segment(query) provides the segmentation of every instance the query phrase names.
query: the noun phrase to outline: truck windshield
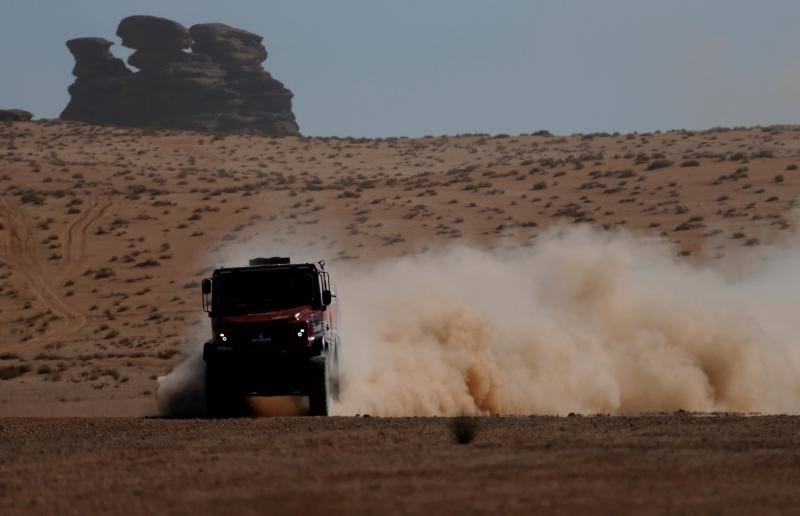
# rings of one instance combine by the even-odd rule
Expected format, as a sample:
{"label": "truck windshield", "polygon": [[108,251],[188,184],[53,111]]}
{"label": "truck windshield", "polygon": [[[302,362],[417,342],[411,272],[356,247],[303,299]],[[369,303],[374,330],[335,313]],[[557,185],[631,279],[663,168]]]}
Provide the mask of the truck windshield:
{"label": "truck windshield", "polygon": [[213,304],[214,312],[227,315],[265,312],[315,304],[317,299],[316,278],[312,271],[308,270],[288,268],[279,268],[275,269],[243,270],[223,273],[215,278]]}

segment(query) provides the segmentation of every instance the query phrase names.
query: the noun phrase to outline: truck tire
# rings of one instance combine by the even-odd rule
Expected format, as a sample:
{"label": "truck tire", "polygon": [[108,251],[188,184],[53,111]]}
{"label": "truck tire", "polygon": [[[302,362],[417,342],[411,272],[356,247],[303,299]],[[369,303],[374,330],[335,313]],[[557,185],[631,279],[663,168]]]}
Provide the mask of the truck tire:
{"label": "truck tire", "polygon": [[217,364],[207,363],[205,383],[206,405],[207,416],[211,418],[226,418],[243,417],[249,415],[249,409],[247,403],[238,391],[235,384],[235,379],[226,373],[224,369]]}
{"label": "truck tire", "polygon": [[341,383],[339,377],[337,373],[331,375],[330,382],[330,396],[333,401],[339,401],[339,399],[341,388]]}
{"label": "truck tire", "polygon": [[326,357],[323,355],[310,358],[309,397],[309,415],[314,416],[328,416],[329,401],[328,399],[329,393],[329,377]]}
{"label": "truck tire", "polygon": [[330,398],[334,401],[339,401],[339,397],[341,389],[341,385],[338,361],[338,348],[334,348],[333,360],[329,368],[329,384]]}

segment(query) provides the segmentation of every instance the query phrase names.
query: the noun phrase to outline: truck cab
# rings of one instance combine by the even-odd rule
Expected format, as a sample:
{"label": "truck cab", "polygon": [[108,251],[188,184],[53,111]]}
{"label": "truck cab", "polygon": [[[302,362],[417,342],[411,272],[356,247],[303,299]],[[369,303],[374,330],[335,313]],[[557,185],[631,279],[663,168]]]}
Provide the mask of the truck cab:
{"label": "truck cab", "polygon": [[324,262],[292,264],[289,258],[253,258],[246,267],[218,268],[202,282],[203,308],[211,319],[211,339],[204,344],[203,356],[206,366],[206,406],[210,417],[230,417],[247,414],[246,396],[308,395],[310,415],[327,415],[331,399],[337,398],[339,389],[338,354],[340,345],[338,303]]}

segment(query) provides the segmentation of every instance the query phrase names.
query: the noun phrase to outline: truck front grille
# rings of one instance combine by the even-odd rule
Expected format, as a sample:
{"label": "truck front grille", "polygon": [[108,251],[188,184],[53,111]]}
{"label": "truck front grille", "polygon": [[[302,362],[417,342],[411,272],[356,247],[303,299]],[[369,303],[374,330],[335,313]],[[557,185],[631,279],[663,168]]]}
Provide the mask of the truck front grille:
{"label": "truck front grille", "polygon": [[234,347],[267,347],[274,350],[289,349],[295,349],[304,343],[305,339],[297,336],[299,329],[293,326],[283,326],[277,327],[260,324],[248,324],[236,327],[232,333],[233,339],[232,343]]}

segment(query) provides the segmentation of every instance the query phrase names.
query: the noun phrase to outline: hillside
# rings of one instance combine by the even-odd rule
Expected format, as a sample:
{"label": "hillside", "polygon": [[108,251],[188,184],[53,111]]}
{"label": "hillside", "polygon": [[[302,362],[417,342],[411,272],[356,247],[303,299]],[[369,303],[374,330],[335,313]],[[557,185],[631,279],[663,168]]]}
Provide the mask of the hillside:
{"label": "hillside", "polygon": [[180,360],[185,349],[203,337],[207,320],[200,307],[199,282],[217,264],[241,263],[249,256],[287,253],[324,259],[334,268],[340,264],[366,264],[411,253],[422,253],[455,244],[510,247],[535,245],[537,235],[557,224],[590,224],[606,230],[651,234],[675,241],[675,255],[694,264],[711,263],[741,249],[756,249],[786,239],[793,231],[792,209],[800,188],[800,127],[780,127],[643,134],[553,136],[548,133],[516,136],[465,135],[444,137],[371,139],[274,137],[108,128],[65,122],[42,121],[0,124],[0,385],[0,415],[137,415],[153,413],[155,380]]}

